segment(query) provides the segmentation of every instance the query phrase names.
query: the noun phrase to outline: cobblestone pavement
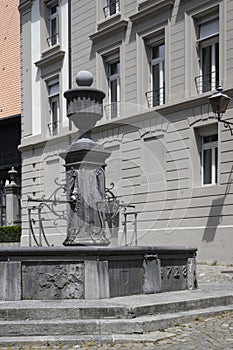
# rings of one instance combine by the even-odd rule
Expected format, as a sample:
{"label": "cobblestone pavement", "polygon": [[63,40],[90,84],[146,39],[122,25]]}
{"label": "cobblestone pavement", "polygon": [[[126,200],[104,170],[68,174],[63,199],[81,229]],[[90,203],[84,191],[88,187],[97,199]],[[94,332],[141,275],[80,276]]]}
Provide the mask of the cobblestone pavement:
{"label": "cobblestone pavement", "polygon": [[232,282],[233,284],[233,265],[231,266],[221,266],[217,265],[217,266],[210,265],[198,264],[197,267],[197,277],[198,283],[207,283],[211,282],[216,283],[225,283]]}
{"label": "cobblestone pavement", "polygon": [[[166,329],[161,329],[160,331],[165,337],[155,342],[136,341],[136,334],[134,339],[132,342],[112,344],[99,344],[92,341],[75,345],[70,344],[65,346],[60,345],[34,346],[31,345],[27,346],[2,347],[0,343],[0,350],[101,350],[155,350],[233,350],[233,312],[229,312],[221,315],[204,319],[197,317],[195,321],[184,324],[178,324],[173,327]],[[220,266],[198,265],[198,279],[199,283],[205,282],[232,283],[233,288],[233,273],[231,273],[233,267],[225,266]],[[227,273],[223,271],[229,271]]]}

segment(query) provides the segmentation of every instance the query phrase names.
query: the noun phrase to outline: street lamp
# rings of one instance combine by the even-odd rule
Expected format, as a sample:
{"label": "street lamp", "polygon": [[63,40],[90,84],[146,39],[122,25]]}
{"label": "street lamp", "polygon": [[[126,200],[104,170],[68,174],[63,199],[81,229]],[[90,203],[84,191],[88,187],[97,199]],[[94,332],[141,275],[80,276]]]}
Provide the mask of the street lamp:
{"label": "street lamp", "polygon": [[223,93],[223,89],[220,85],[217,89],[217,91],[212,94],[209,98],[209,101],[211,105],[213,111],[217,116],[217,120],[222,123],[223,123],[225,128],[229,128],[230,131],[232,136],[233,136],[233,127],[232,129],[233,123],[231,122],[222,120],[222,117],[226,110],[228,106],[229,102],[231,98],[227,95]]}

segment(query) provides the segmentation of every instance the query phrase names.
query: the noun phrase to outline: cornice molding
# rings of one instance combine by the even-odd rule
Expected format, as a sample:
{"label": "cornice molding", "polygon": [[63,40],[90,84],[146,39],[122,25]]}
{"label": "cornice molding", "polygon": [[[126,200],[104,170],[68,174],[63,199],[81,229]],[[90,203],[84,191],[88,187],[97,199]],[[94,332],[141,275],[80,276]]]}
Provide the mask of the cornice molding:
{"label": "cornice molding", "polygon": [[35,65],[39,68],[43,68],[48,66],[56,62],[60,61],[64,58],[65,52],[66,51],[58,50],[60,51],[52,52],[52,53],[42,57],[39,61],[35,62]]}
{"label": "cornice molding", "polygon": [[128,21],[126,19],[122,19],[116,23],[110,25],[100,30],[89,36],[89,38],[93,41],[97,41],[102,40],[106,37],[112,36],[114,33],[118,33],[125,30],[126,29],[128,25]]}
{"label": "cornice molding", "polygon": [[21,12],[21,13],[31,9],[33,1],[34,0],[20,0],[18,8],[19,12]]}
{"label": "cornice molding", "polygon": [[147,0],[140,3],[139,2],[138,8],[138,12],[129,17],[129,18],[132,22],[137,23],[144,21],[146,16],[146,19],[153,17],[156,11],[156,14],[169,10],[173,7],[175,0],[161,0],[157,1]]}

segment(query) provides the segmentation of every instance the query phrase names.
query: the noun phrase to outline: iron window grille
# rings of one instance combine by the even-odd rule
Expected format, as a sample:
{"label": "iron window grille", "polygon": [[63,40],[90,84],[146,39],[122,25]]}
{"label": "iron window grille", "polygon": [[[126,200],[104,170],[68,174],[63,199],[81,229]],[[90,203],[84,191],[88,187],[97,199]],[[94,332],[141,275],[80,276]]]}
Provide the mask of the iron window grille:
{"label": "iron window grille", "polygon": [[219,71],[212,71],[214,72],[206,73],[206,74],[195,77],[195,83],[198,94],[199,94],[217,89],[217,88],[219,85]]}
{"label": "iron window grille", "polygon": [[107,67],[108,92],[108,103],[105,107],[105,111],[108,119],[119,117],[120,113],[120,61],[118,54],[117,54],[110,57],[109,58],[106,63]]}
{"label": "iron window grille", "polygon": [[199,57],[200,75],[195,78],[195,82],[198,94],[214,90],[218,87],[219,83],[219,20],[216,16],[208,20],[204,20],[204,22],[200,23],[198,27],[199,34],[198,39]]}
{"label": "iron window grille", "polygon": [[49,47],[51,47],[59,43],[59,33],[55,33],[57,34],[53,34],[51,37],[47,38],[47,42]]}
{"label": "iron window grille", "polygon": [[111,16],[117,13],[119,13],[120,9],[120,1],[118,0],[107,0],[107,6],[106,6],[102,9],[104,10],[104,14],[106,18]]}
{"label": "iron window grille", "polygon": [[117,102],[113,102],[104,106],[105,114],[107,118],[107,119],[111,119],[116,118],[120,116],[120,106],[121,104],[118,100]]}
{"label": "iron window grille", "polygon": [[56,4],[49,7],[49,36],[47,39],[47,40],[49,47],[51,47],[59,43],[59,17],[58,8],[58,4]]}
{"label": "iron window grille", "polygon": [[162,87],[158,89],[146,92],[146,96],[149,109],[157,106],[162,105],[165,103],[165,86]]}
{"label": "iron window grille", "polygon": [[53,79],[47,83],[48,87],[48,94],[49,108],[50,118],[50,122],[48,125],[50,135],[57,135],[59,131],[60,119],[60,115],[59,117],[60,112],[59,95],[59,82],[57,79]]}
{"label": "iron window grille", "polygon": [[150,45],[148,45],[149,75],[149,79],[150,91],[146,92],[146,96],[149,108],[155,107],[156,106],[165,104],[165,47],[164,38],[156,41],[152,44],[153,40],[149,41]]}
{"label": "iron window grille", "polygon": [[57,135],[59,131],[59,126],[60,122],[58,120],[57,122],[53,122],[48,124],[49,134],[52,136]]}

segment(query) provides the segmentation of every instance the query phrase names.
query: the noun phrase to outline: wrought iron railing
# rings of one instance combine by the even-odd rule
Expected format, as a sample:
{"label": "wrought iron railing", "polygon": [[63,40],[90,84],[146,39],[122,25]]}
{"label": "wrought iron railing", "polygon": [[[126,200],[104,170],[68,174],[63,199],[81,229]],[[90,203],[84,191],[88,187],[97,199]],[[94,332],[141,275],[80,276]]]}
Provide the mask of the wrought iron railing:
{"label": "wrought iron railing", "polygon": [[113,1],[110,0],[108,5],[103,8],[104,12],[104,14],[106,18],[111,16],[119,12],[120,10],[120,2],[119,0]]}
{"label": "wrought iron railing", "polygon": [[[46,221],[45,216],[48,214],[43,212],[46,208],[47,213],[54,215],[50,219],[55,227],[57,226],[59,221],[62,220],[68,222],[67,211],[58,206],[62,204],[70,203],[73,201],[61,200],[60,196],[65,194],[67,189],[67,185],[60,184],[56,178],[54,181],[57,187],[53,192],[48,198],[43,197],[41,198],[35,198],[28,196],[28,201],[29,205],[28,209],[29,231],[29,246],[36,244],[36,246],[41,246],[45,245],[49,246],[51,245],[47,237],[44,226],[44,222]],[[33,205],[30,204],[33,203]]]}
{"label": "wrought iron railing", "polygon": [[48,124],[49,134],[52,136],[57,135],[59,131],[59,127],[60,123],[58,120],[57,122],[53,122]]}
{"label": "wrought iron railing", "polygon": [[[133,211],[127,212],[125,207],[123,211],[123,215],[124,219],[122,223],[123,227],[123,234],[124,244],[125,246],[129,246],[133,245],[137,246],[138,242],[137,231],[137,220],[139,212]],[[129,235],[128,226],[130,223],[133,227],[131,238]],[[133,217],[133,219],[129,220],[129,217]],[[135,209],[135,205],[130,207],[134,207]]]}
{"label": "wrought iron railing", "polygon": [[146,96],[149,108],[155,107],[161,105],[163,105],[165,102],[165,89],[166,88],[162,87],[161,88],[146,92]]}
{"label": "wrought iron railing", "polygon": [[214,71],[212,72],[195,77],[195,83],[198,95],[199,94],[214,90],[219,86],[219,73],[218,71]]}
{"label": "wrought iron railing", "polygon": [[59,33],[57,33],[47,38],[47,42],[49,47],[51,47],[59,43]]}
{"label": "wrought iron railing", "polygon": [[113,102],[104,106],[104,108],[107,119],[111,119],[119,117],[121,112],[121,102],[117,101],[119,102]]}
{"label": "wrought iron railing", "polygon": [[[66,208],[63,211],[59,205],[63,204],[74,204],[78,199],[73,192],[70,200],[61,200],[59,194],[58,196],[59,191],[66,192],[68,187],[70,187],[71,183],[64,185],[58,183],[56,178],[55,180],[54,180],[57,185],[56,190],[47,198],[44,197],[40,198],[36,198],[28,197],[29,208],[28,209],[29,233],[29,246],[36,245],[36,246],[51,245],[43,223],[46,221],[45,215],[52,214],[49,219],[52,223],[54,227],[58,227],[58,223],[61,219],[68,224],[69,220]],[[103,201],[96,203],[97,209],[104,221],[108,224],[109,232],[109,239],[113,237],[115,229],[119,230],[119,225],[115,222],[118,215],[123,214],[123,230],[124,242],[121,244],[130,245],[137,245],[137,218],[138,212],[126,211],[129,209],[135,209],[135,205],[120,203],[119,198],[116,197],[112,191],[114,185],[111,183],[111,187],[105,189],[106,196]],[[132,223],[134,227],[133,232],[133,236],[129,240],[129,234],[128,225]],[[134,221],[128,219],[130,215],[134,215]],[[71,182],[75,181],[75,176],[72,177]],[[101,225],[104,227],[104,222],[101,221]]]}

